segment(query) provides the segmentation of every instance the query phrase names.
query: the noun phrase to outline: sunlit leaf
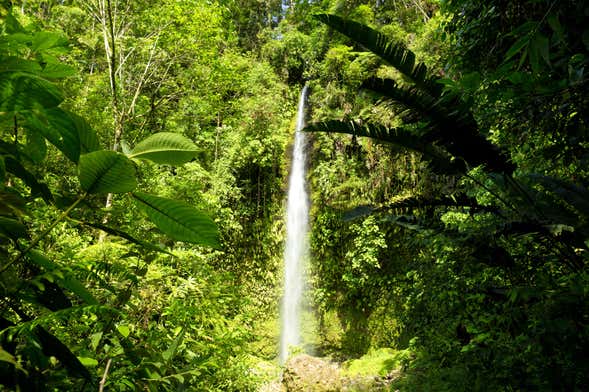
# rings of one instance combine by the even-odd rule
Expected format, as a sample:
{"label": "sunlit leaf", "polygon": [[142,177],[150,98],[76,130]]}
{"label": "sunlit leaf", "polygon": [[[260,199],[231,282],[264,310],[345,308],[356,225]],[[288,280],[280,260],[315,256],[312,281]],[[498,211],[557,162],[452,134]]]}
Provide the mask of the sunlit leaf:
{"label": "sunlit leaf", "polygon": [[98,361],[96,359],[88,357],[77,357],[80,362],[83,366],[90,367],[95,367],[98,365]]}
{"label": "sunlit leaf", "polygon": [[187,204],[179,201],[137,192],[132,194],[137,205],[150,219],[160,230],[176,240],[188,242],[213,247],[219,247],[217,227],[210,217]]}
{"label": "sunlit leaf", "polygon": [[179,165],[187,162],[194,158],[198,151],[197,147],[191,140],[184,136],[176,133],[163,132],[152,135],[136,145],[129,156],[131,158],[146,159],[160,164]]}
{"label": "sunlit leaf", "polygon": [[119,333],[124,337],[127,338],[130,334],[130,330],[128,325],[124,325],[117,325],[116,328]]}
{"label": "sunlit leaf", "polygon": [[79,178],[82,189],[90,193],[123,193],[132,191],[137,185],[135,173],[135,167],[132,162],[124,155],[111,151],[95,151],[81,156],[79,164]]}
{"label": "sunlit leaf", "polygon": [[54,48],[64,48],[67,44],[67,38],[61,34],[53,32],[45,31],[40,31],[34,34],[31,49],[35,52],[39,52]]}

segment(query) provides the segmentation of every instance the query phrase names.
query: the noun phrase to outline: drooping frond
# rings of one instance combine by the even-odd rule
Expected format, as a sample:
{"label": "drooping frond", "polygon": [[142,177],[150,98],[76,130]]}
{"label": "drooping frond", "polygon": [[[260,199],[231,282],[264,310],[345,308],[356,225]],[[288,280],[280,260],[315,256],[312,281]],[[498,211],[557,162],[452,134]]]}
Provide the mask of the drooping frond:
{"label": "drooping frond", "polygon": [[435,196],[413,195],[406,197],[401,197],[393,198],[392,202],[385,205],[375,206],[377,205],[361,205],[349,210],[344,213],[344,220],[352,220],[365,217],[377,213],[390,213],[391,211],[419,209],[424,208],[447,207],[465,207],[472,211],[487,211],[496,212],[495,208],[480,205],[475,199],[463,194],[452,196]]}
{"label": "drooping frond", "polygon": [[424,142],[420,136],[410,129],[401,127],[389,128],[378,124],[366,123],[362,123],[354,121],[344,121],[330,120],[330,121],[315,123],[309,125],[302,130],[306,132],[328,132],[343,133],[358,136],[365,136],[383,142],[392,144],[422,153],[424,158],[429,161],[434,171],[441,174],[451,174],[464,173],[467,169],[465,163],[459,160],[452,160],[450,156],[434,144],[429,142]]}
{"label": "drooping frond", "polygon": [[406,48],[402,43],[392,42],[390,38],[379,32],[369,27],[354,21],[348,20],[332,14],[319,14],[314,16],[327,25],[350,38],[367,49],[380,57],[393,66],[418,86],[422,89],[426,91],[434,97],[439,97],[442,90],[442,86],[436,82],[437,78],[428,76],[426,64],[420,63],[416,63],[414,53]]}
{"label": "drooping frond", "polygon": [[407,87],[401,86],[395,81],[391,79],[373,78],[369,78],[363,82],[362,88],[371,90],[383,97],[387,97],[396,101],[417,112],[422,118],[424,117],[438,124],[443,125],[453,124],[453,126],[470,127],[474,127],[475,124],[471,114],[468,110],[457,110],[460,105],[459,100],[448,101],[441,98],[435,98],[430,95],[415,87]]}

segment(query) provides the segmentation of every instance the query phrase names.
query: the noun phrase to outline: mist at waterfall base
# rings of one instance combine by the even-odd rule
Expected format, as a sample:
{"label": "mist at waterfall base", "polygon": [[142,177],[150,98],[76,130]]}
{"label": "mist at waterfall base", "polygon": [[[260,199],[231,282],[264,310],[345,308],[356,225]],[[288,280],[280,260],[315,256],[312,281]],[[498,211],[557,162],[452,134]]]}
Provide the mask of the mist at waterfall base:
{"label": "mist at waterfall base", "polygon": [[307,95],[307,85],[301,91],[298,107],[296,130],[287,198],[286,225],[286,241],[284,253],[284,269],[283,294],[281,310],[281,332],[279,357],[281,365],[285,363],[293,347],[300,347],[302,343],[301,322],[305,284],[306,264],[309,252],[308,240],[309,210],[309,200],[305,184],[305,135],[301,130],[305,124],[305,107]]}

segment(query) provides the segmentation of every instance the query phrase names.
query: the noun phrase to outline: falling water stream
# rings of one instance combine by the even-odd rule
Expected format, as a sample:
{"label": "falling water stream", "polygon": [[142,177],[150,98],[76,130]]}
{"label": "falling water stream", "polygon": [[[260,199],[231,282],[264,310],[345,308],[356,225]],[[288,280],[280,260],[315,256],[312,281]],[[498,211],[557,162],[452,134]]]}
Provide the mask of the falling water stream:
{"label": "falling water stream", "polygon": [[300,130],[304,127],[305,119],[305,107],[307,92],[307,85],[302,90],[299,100],[295,138],[287,198],[286,231],[287,238],[284,253],[284,288],[281,313],[280,363],[284,364],[292,347],[301,346],[301,309],[304,287],[305,259],[307,258],[308,250],[307,236],[309,215],[309,203],[305,183],[305,134]]}

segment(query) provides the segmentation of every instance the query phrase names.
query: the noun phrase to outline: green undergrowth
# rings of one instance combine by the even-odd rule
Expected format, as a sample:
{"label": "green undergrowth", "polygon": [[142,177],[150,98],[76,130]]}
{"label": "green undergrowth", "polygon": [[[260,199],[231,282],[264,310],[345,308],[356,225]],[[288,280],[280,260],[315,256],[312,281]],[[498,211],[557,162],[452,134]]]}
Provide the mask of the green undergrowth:
{"label": "green undergrowth", "polygon": [[410,358],[410,350],[395,350],[391,348],[378,348],[370,351],[363,356],[357,359],[346,361],[342,367],[342,375],[351,377],[358,376],[385,376],[390,373],[393,369],[406,366]]}

